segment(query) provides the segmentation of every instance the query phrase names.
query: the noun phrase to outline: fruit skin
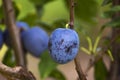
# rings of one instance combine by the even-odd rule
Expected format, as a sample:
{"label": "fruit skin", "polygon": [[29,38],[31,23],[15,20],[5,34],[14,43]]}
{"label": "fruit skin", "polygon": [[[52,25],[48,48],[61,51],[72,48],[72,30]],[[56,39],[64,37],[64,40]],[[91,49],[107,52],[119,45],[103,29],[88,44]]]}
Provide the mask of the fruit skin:
{"label": "fruit skin", "polygon": [[[11,38],[10,40],[8,29],[7,29],[3,32],[3,36],[4,42],[8,47],[11,47],[12,43],[11,45]],[[21,27],[23,31],[27,29],[29,29],[29,25],[27,23],[23,22],[16,22],[16,26],[20,29]]]}
{"label": "fruit skin", "polygon": [[51,56],[55,62],[62,64],[64,64],[74,59],[78,52],[79,48],[79,38],[77,34],[74,30],[71,29],[59,28],[55,30],[54,30],[51,35],[49,41],[49,46],[48,44],[49,48],[49,51]]}
{"label": "fruit skin", "polygon": [[42,54],[40,53],[44,53],[42,52],[45,51],[48,47],[48,43],[49,37],[47,33],[42,29],[39,27],[36,26],[23,32],[22,33],[21,37],[22,35],[21,39],[22,38],[23,45],[25,49],[33,55],[33,56],[38,57]]}
{"label": "fruit skin", "polygon": [[2,48],[3,42],[3,34],[1,30],[0,32],[0,50]]}

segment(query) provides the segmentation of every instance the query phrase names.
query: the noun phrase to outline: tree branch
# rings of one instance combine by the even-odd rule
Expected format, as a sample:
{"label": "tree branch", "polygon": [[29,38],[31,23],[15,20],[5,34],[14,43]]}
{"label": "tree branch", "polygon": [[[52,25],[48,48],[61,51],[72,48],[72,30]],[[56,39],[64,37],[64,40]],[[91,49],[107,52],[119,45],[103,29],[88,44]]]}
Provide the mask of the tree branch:
{"label": "tree branch", "polygon": [[25,67],[26,67],[24,52],[23,52],[20,39],[19,30],[17,28],[15,22],[16,24],[15,20],[14,11],[12,4],[12,0],[1,0],[3,1],[3,5],[5,17],[5,22],[9,32],[11,40],[13,45],[12,46],[14,50],[15,54],[16,62],[17,60],[17,65],[19,65]]}
{"label": "tree branch", "polygon": [[74,0],[70,0],[70,24],[69,22],[70,29],[73,29],[74,27]]}
{"label": "tree branch", "polygon": [[[76,70],[78,74],[80,80],[87,80],[85,75],[84,75],[80,64],[79,55],[77,55],[75,59],[74,59],[76,67]],[[70,29],[74,29],[74,3],[75,5],[74,0],[69,0],[70,8],[70,22],[69,23]]]}
{"label": "tree branch", "polygon": [[34,76],[33,77],[32,73],[21,67],[17,67],[13,68],[8,67],[0,62],[0,73],[4,76],[5,76],[10,80],[36,80]]}
{"label": "tree branch", "polygon": [[77,56],[74,60],[76,66],[76,70],[78,74],[80,80],[87,80],[86,77],[83,72],[80,64],[80,59],[78,54]]}

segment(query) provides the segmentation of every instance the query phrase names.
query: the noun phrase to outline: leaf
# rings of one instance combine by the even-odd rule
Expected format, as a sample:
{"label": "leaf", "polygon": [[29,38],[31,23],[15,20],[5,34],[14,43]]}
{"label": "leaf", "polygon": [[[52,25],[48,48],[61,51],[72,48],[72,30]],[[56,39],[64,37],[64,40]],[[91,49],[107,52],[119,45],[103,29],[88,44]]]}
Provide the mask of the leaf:
{"label": "leaf", "polygon": [[3,19],[4,14],[3,13],[3,9],[4,8],[0,7],[0,19]]}
{"label": "leaf", "polygon": [[112,18],[112,17],[115,12],[119,12],[120,10],[120,6],[118,5],[116,6],[114,6],[110,8],[110,10],[104,12],[103,15],[104,18]]}
{"label": "leaf", "polygon": [[104,0],[102,6],[104,6],[111,3],[113,1],[111,0]]}
{"label": "leaf", "polygon": [[88,43],[90,53],[92,50],[92,42],[91,38],[87,36],[86,38]]}
{"label": "leaf", "polygon": [[63,19],[59,19],[55,21],[54,22],[52,25],[53,29],[55,29],[59,27],[64,28],[65,28],[65,26],[67,22],[67,20]]}
{"label": "leaf", "polygon": [[0,8],[2,5],[2,0],[0,0]]}
{"label": "leaf", "polygon": [[106,67],[102,59],[101,59],[95,64],[94,68],[95,67],[94,75],[95,79],[96,80],[106,80],[106,77],[108,72]]}
{"label": "leaf", "polygon": [[56,80],[66,80],[65,76],[57,69],[55,69],[50,73],[49,77],[51,77],[55,79]]}
{"label": "leaf", "polygon": [[41,78],[44,79],[49,76],[52,71],[56,68],[57,65],[58,64],[53,61],[48,53],[48,51],[46,51],[46,52],[42,54],[40,63],[39,64],[39,70]]}
{"label": "leaf", "polygon": [[25,1],[21,0],[13,0],[18,8],[19,10],[19,14],[17,18],[19,20],[23,19],[24,17],[30,14],[35,14],[36,12],[34,4],[28,0],[23,0]]}
{"label": "leaf", "polygon": [[14,67],[16,64],[15,58],[13,53],[11,49],[8,49],[8,50],[4,56],[3,61],[2,59],[3,64],[8,65],[6,66]]}
{"label": "leaf", "polygon": [[89,55],[92,53],[87,49],[83,47],[81,47],[81,50],[88,54]]}
{"label": "leaf", "polygon": [[112,52],[109,50],[107,50],[107,52],[111,60],[114,61],[114,59],[112,55]]}
{"label": "leaf", "polygon": [[100,40],[101,36],[100,35],[98,36],[97,37],[94,44],[93,49],[93,53],[97,53],[96,52],[98,45],[98,44]]}
{"label": "leaf", "polygon": [[31,2],[38,6],[42,6],[51,1],[55,1],[53,0],[30,0]]}
{"label": "leaf", "polygon": [[[99,8],[100,6],[97,0],[87,0],[87,3],[86,0],[75,0],[76,5],[75,6],[75,16],[81,20],[85,22],[91,23],[95,23],[96,19],[95,21],[97,15],[99,11]],[[68,5],[69,7],[69,1],[71,0],[63,0],[65,1],[68,8],[69,9]],[[89,12],[89,16],[88,14]]]}
{"label": "leaf", "polygon": [[118,18],[113,19],[109,22],[104,25],[103,24],[103,28],[108,27],[117,28],[115,27],[120,27],[120,17],[116,17]]}

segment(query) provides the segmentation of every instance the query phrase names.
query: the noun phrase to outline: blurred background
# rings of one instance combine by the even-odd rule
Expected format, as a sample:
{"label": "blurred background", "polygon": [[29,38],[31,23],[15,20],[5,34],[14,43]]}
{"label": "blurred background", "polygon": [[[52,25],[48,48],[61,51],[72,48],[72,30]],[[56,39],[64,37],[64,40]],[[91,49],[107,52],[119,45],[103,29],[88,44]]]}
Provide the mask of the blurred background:
{"label": "blurred background", "polygon": [[[94,47],[94,43],[96,46],[95,51],[95,55],[101,51],[102,49],[106,44],[104,41],[105,39],[109,39],[111,36],[111,27],[107,27],[103,29],[103,26],[108,22],[111,20],[111,15],[110,15],[107,13],[110,9],[112,4],[109,1],[111,0],[75,0],[75,24],[74,22],[75,28],[73,28],[77,31],[80,39],[80,49],[78,55],[80,55],[80,60],[83,71],[84,73],[87,68],[89,64],[89,62],[93,57],[94,54],[86,50],[91,47],[90,45],[91,43]],[[22,21],[28,23],[30,27],[39,26],[42,28],[50,35],[52,31],[56,29],[57,28],[65,28],[69,21],[69,0],[12,0],[13,2],[14,9],[15,11],[16,21]],[[49,61],[49,59],[45,61],[42,61],[43,58],[37,58],[29,54],[27,54],[28,68],[29,70],[33,72],[33,73],[37,79],[38,80],[43,80],[41,79],[50,80],[64,80],[64,76],[66,79],[67,80],[77,80],[78,76],[76,71],[74,61],[72,61],[66,64],[58,64],[54,66],[52,64],[55,62],[51,62],[50,64],[52,65],[45,65],[50,62]],[[0,60],[4,61],[9,65],[10,63],[10,65],[14,63],[14,60],[12,56],[10,54],[6,59],[5,56],[8,52],[8,48],[4,43],[4,45],[0,51]],[[0,28],[3,32],[5,30],[4,19],[3,20],[4,16],[2,5],[2,0],[0,0]],[[89,80],[94,80],[94,67],[92,67],[87,73],[86,75],[88,79]],[[106,66],[108,70],[109,69],[109,65],[111,58],[108,56],[104,56],[103,58]],[[59,71],[54,74],[58,74],[58,77],[58,78],[54,79],[48,76],[51,74],[53,74],[55,67]],[[44,63],[46,64],[42,66],[45,67],[41,69],[46,72],[41,72],[41,70],[39,66]],[[11,63],[9,60],[11,60],[12,59]],[[61,77],[60,79],[59,76]]]}

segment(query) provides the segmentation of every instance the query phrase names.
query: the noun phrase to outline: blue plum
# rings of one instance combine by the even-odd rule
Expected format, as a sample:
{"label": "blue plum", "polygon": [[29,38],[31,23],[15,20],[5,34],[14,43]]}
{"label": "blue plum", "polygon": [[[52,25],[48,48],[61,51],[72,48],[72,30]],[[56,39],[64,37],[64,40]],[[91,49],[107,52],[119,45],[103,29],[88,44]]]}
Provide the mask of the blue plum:
{"label": "blue plum", "polygon": [[37,57],[39,57],[41,54],[42,53],[48,48],[48,44],[49,36],[48,35],[44,30],[37,26],[34,27],[23,32],[22,33],[21,37],[23,44],[24,48],[34,56]]}
{"label": "blue plum", "polygon": [[27,23],[23,22],[16,22],[16,25],[18,28],[29,29],[29,25]]}
{"label": "blue plum", "polygon": [[3,42],[3,34],[1,30],[0,32],[0,50],[2,48]]}
{"label": "blue plum", "polygon": [[[10,39],[8,30],[6,29],[3,33],[3,37],[5,44],[9,47],[11,47],[11,39]],[[29,25],[27,23],[23,22],[16,22],[16,26],[20,29],[21,27],[23,31],[24,30],[29,29]]]}
{"label": "blue plum", "polygon": [[59,28],[55,30],[54,30],[51,35],[49,40],[49,44],[48,45],[50,54],[54,61],[61,64],[65,64],[65,63],[69,62],[74,59],[77,54],[79,50],[79,38],[77,33],[72,29]]}

